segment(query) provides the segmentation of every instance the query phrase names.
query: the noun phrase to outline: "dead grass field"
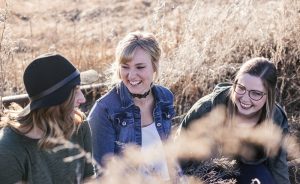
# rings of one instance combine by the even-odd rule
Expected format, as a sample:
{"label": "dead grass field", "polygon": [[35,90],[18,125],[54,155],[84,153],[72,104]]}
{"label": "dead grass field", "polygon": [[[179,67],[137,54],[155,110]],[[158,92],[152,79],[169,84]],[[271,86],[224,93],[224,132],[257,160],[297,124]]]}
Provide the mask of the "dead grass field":
{"label": "dead grass field", "polygon": [[42,53],[55,51],[63,53],[67,57],[82,71],[89,69],[95,69],[100,73],[102,82],[107,82],[109,76],[107,72],[114,58],[114,50],[117,43],[123,36],[132,31],[140,30],[153,32],[160,41],[163,51],[158,82],[170,88],[176,96],[175,103],[178,115],[183,115],[197,99],[210,92],[218,82],[230,81],[242,62],[256,56],[263,56],[271,59],[278,67],[279,75],[277,100],[287,111],[293,135],[297,136],[300,143],[300,1],[296,0],[197,0],[159,0],[155,1],[147,0],[37,0],[0,0],[0,96],[24,93],[24,88],[22,84],[22,72],[32,58]]}

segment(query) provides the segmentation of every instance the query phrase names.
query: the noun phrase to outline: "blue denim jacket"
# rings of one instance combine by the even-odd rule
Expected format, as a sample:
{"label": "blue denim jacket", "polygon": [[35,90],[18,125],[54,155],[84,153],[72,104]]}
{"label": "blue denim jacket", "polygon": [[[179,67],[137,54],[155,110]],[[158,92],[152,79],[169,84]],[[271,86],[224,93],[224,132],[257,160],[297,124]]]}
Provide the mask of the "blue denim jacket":
{"label": "blue denim jacket", "polygon": [[[113,89],[96,101],[88,117],[88,121],[92,131],[93,153],[94,158],[98,163],[103,164],[103,156],[110,153],[115,154],[120,153],[126,144],[129,143],[135,144],[141,146],[142,142],[141,123],[141,117],[139,107],[134,105],[133,99],[125,85],[121,82],[120,84],[116,85]],[[155,100],[155,106],[153,112],[153,116],[155,124],[161,139],[166,140],[170,134],[172,122],[171,121],[175,114],[173,103],[173,95],[171,91],[159,85],[153,85],[152,90]]]}

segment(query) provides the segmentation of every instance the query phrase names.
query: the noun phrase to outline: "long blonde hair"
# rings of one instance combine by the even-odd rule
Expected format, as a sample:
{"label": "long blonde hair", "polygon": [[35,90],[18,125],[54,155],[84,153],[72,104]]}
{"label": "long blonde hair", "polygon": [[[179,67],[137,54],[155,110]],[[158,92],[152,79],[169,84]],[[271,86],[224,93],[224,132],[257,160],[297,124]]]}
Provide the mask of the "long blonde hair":
{"label": "long blonde hair", "polygon": [[[69,140],[78,127],[83,121],[85,117],[83,113],[78,109],[74,109],[75,91],[76,93],[75,87],[71,92],[69,96],[66,101],[61,104],[54,106],[44,108],[40,108],[31,112],[31,113],[23,117],[17,117],[18,126],[16,126],[16,123],[11,123],[7,124],[14,129],[19,133],[24,135],[31,131],[35,126],[42,130],[43,134],[38,143],[40,148],[51,148],[55,146],[55,143],[53,143],[53,139],[67,139]],[[20,129],[25,130],[27,131],[20,131]]]}

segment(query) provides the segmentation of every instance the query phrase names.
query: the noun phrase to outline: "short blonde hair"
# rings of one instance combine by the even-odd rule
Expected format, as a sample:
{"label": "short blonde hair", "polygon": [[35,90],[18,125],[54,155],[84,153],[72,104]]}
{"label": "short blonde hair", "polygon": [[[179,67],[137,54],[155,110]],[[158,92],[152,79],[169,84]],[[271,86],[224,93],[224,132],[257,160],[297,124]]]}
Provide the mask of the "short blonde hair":
{"label": "short blonde hair", "polygon": [[115,56],[115,69],[116,75],[120,80],[120,65],[128,62],[132,60],[134,54],[137,48],[141,48],[151,56],[151,60],[153,68],[156,73],[158,73],[159,64],[159,60],[161,55],[161,49],[156,39],[153,34],[146,32],[131,32],[120,41],[117,46]]}

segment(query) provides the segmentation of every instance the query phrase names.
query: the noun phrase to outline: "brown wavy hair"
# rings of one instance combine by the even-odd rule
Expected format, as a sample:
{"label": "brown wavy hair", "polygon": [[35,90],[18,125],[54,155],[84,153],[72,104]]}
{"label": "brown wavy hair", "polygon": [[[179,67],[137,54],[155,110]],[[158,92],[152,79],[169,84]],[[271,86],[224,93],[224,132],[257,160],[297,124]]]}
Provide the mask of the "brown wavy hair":
{"label": "brown wavy hair", "polygon": [[[16,126],[16,123],[9,123],[9,125],[19,133],[24,135],[30,132],[35,126],[42,130],[44,135],[39,139],[38,144],[40,148],[50,148],[54,147],[56,143],[53,142],[53,140],[58,139],[70,139],[72,135],[83,121],[85,118],[84,113],[77,109],[74,110],[74,106],[76,87],[71,91],[70,95],[66,101],[61,104],[54,106],[43,108],[38,109],[33,111],[26,116],[22,117],[18,117],[17,120],[18,126]],[[26,131],[19,131],[24,130]]]}

